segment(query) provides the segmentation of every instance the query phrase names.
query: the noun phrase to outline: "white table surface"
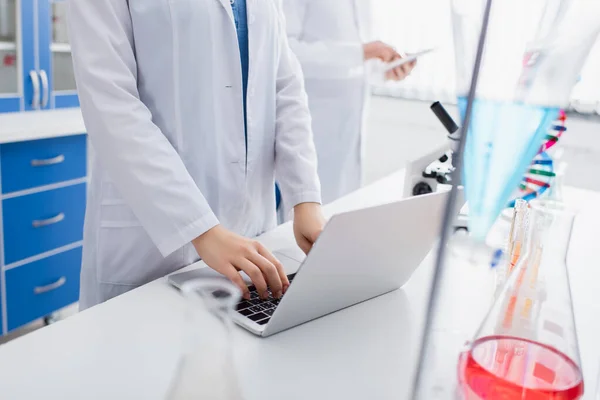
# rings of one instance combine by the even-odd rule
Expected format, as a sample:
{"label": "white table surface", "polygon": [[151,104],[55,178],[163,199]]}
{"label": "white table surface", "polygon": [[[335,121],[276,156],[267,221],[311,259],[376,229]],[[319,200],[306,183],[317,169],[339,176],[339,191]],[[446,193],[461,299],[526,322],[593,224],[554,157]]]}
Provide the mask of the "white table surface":
{"label": "white table surface", "polygon": [[[0,396],[4,399],[107,399],[148,400],[164,398],[177,358],[185,306],[179,294],[161,279],[129,293],[0,347]],[[297,400],[318,399],[407,399],[417,351],[433,258],[431,254],[402,289],[265,339],[255,337],[239,328],[235,328],[235,350],[241,383],[246,399],[275,399]],[[600,221],[600,213],[596,208],[600,201],[599,193],[566,188],[565,193],[567,202],[582,208],[574,233],[570,257],[571,280],[587,389],[585,397],[591,400],[600,361],[600,308],[598,304],[600,271],[596,256],[597,240]],[[326,207],[327,214],[391,201],[401,196],[404,174],[399,172]],[[272,250],[289,248],[293,241],[290,225],[283,225],[259,239]]]}
{"label": "white table surface", "polygon": [[6,143],[73,135],[86,133],[84,122],[79,108],[62,109],[11,113],[0,113],[0,144]]}

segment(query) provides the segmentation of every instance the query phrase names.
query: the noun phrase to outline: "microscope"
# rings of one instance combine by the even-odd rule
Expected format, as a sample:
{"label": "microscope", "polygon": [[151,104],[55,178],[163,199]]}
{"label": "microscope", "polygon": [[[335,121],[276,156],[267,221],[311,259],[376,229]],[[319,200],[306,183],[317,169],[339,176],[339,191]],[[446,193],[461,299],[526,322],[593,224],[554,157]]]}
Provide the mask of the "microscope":
{"label": "microscope", "polygon": [[[460,177],[454,176],[455,167],[453,166],[452,159],[453,153],[458,150],[458,146],[460,138],[460,132],[458,126],[440,102],[435,102],[430,107],[432,111],[445,128],[448,133],[447,138],[447,143],[431,152],[419,158],[408,163],[406,173],[403,197],[406,198],[450,189],[452,185],[460,185]],[[468,230],[467,224],[468,220],[466,207],[463,207],[455,223],[455,230]]]}

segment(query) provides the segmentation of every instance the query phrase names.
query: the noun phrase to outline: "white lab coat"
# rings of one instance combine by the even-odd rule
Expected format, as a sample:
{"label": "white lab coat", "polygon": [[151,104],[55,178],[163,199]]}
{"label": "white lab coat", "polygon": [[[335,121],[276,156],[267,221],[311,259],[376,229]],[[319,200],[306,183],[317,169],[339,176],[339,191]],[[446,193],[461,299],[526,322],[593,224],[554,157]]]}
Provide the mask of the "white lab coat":
{"label": "white lab coat", "polygon": [[300,66],[288,45],[283,14],[278,0],[247,0],[250,60],[247,104],[248,146],[246,163],[240,58],[230,0],[70,0],[70,29],[76,78],[84,119],[95,155],[92,164],[85,224],[80,306],[86,308],[167,274],[198,259],[190,241],[218,224],[246,236],[258,235],[276,225],[274,187],[275,173],[287,204],[291,206],[304,202],[320,202],[320,191],[309,114]]}
{"label": "white lab coat", "polygon": [[319,176],[321,180],[323,203],[328,203],[360,187],[362,178],[363,136],[367,95],[367,65],[364,61],[363,44],[371,40],[371,27],[370,0],[283,0],[284,10],[287,20],[288,37],[292,48],[302,65],[313,123],[313,129],[318,156]]}

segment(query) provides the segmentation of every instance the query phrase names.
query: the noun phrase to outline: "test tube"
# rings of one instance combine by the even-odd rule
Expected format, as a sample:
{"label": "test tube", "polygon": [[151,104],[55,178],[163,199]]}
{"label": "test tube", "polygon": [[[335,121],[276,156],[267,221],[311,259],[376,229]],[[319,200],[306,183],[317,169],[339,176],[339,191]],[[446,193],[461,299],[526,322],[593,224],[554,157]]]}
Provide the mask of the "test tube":
{"label": "test tube", "polygon": [[528,203],[524,200],[520,199],[515,202],[513,218],[511,226],[507,248],[508,253],[507,276],[511,273],[518,261],[524,249],[523,248],[524,240],[527,234]]}

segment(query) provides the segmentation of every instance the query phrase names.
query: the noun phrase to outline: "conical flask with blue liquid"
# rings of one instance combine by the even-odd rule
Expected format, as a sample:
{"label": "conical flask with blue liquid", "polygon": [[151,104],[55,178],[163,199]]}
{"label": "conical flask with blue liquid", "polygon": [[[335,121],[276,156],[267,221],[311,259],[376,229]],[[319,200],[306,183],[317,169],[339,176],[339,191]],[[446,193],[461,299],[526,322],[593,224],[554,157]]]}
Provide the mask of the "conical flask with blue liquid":
{"label": "conical flask with blue liquid", "polygon": [[[463,157],[463,181],[469,206],[469,229],[474,240],[482,241],[508,202],[541,146],[548,129],[562,108],[568,105],[569,97],[591,48],[595,43],[600,27],[600,2],[593,0],[497,0],[492,4],[489,24]],[[467,97],[471,83],[485,1],[454,0],[452,8],[456,57],[458,105],[463,119],[467,106]]]}

